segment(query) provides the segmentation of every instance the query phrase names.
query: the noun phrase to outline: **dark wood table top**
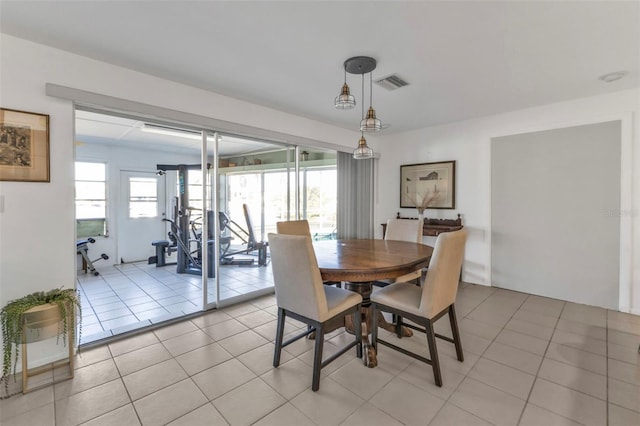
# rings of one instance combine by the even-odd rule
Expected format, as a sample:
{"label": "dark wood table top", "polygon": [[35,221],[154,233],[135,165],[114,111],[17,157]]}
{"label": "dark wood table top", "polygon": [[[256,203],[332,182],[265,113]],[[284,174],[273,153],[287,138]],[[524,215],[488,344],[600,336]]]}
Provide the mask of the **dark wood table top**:
{"label": "dark wood table top", "polygon": [[427,266],[433,251],[433,247],[411,242],[374,239],[365,239],[361,240],[327,240],[314,242],[314,247],[322,278],[328,281],[368,282],[378,280],[395,278]]}

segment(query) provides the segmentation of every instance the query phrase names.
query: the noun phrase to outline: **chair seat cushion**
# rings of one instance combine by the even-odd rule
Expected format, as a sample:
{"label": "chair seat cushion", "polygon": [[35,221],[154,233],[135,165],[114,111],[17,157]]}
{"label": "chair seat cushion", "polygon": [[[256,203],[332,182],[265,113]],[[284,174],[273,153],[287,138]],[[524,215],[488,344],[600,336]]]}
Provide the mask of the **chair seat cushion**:
{"label": "chair seat cushion", "polygon": [[353,306],[362,302],[362,298],[360,294],[340,288],[329,286],[324,286],[324,289],[326,297],[328,310],[325,317],[319,319],[320,321],[324,321]]}
{"label": "chair seat cushion", "polygon": [[395,283],[375,291],[371,296],[371,300],[374,302],[401,310],[419,316],[423,316],[424,314],[420,309],[421,298],[422,294],[422,288],[410,283],[400,282],[402,283]]}

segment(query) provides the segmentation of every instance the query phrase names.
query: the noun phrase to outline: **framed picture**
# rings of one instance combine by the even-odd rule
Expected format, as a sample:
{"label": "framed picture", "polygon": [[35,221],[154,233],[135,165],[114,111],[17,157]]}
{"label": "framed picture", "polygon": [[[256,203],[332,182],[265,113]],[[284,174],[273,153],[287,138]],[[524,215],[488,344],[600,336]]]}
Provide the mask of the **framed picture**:
{"label": "framed picture", "polygon": [[50,182],[49,133],[49,115],[0,108],[0,181],[17,181]]}
{"label": "framed picture", "polygon": [[440,162],[404,165],[400,165],[400,177],[401,181],[400,196],[400,208],[437,209],[455,209],[455,161],[447,161],[445,162]]}

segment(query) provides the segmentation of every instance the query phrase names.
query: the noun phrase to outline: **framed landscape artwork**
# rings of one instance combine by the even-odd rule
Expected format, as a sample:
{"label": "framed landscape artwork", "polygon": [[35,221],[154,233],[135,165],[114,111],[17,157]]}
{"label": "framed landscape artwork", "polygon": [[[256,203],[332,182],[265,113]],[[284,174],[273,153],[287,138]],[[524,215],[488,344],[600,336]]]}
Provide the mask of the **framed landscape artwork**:
{"label": "framed landscape artwork", "polygon": [[0,181],[17,181],[50,182],[49,160],[49,115],[0,108]]}
{"label": "framed landscape artwork", "polygon": [[400,190],[400,208],[437,209],[455,209],[455,161],[447,161],[445,162],[439,162],[405,165],[401,165],[400,170],[401,187]]}

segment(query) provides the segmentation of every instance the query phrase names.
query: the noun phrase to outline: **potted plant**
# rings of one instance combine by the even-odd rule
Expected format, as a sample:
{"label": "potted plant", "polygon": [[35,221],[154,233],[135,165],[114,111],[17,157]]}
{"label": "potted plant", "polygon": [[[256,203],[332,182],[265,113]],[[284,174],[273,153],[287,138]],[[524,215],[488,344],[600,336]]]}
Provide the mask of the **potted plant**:
{"label": "potted plant", "polygon": [[[66,344],[66,338],[68,334],[74,335],[75,313],[77,308],[81,321],[81,306],[77,292],[73,289],[58,288],[45,292],[36,292],[11,301],[0,310],[0,326],[2,331],[3,345],[3,368],[0,382],[4,382],[6,395],[8,394],[9,379],[12,373],[15,377],[21,344],[26,343],[25,327],[30,328],[29,332],[39,334],[41,329],[55,327],[54,331],[58,338],[62,337]],[[23,371],[23,381],[27,372]]]}

